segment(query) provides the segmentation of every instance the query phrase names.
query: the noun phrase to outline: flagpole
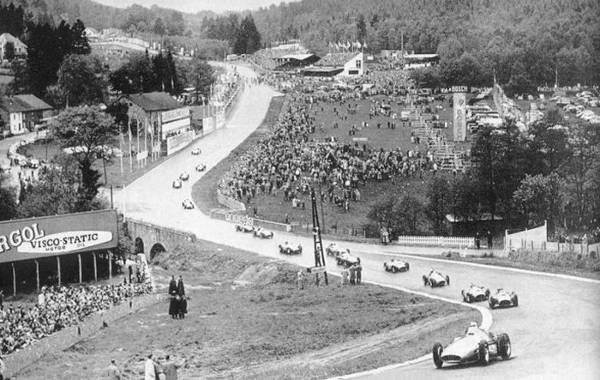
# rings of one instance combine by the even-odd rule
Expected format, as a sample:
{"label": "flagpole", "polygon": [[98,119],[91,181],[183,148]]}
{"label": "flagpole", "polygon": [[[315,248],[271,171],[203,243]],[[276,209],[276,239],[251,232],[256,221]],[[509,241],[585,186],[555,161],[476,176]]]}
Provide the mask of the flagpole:
{"label": "flagpole", "polygon": [[131,120],[129,117],[128,122],[128,134],[129,146],[130,166],[130,172],[133,172],[133,163],[132,158],[133,160],[132,149],[132,139],[131,124]]}

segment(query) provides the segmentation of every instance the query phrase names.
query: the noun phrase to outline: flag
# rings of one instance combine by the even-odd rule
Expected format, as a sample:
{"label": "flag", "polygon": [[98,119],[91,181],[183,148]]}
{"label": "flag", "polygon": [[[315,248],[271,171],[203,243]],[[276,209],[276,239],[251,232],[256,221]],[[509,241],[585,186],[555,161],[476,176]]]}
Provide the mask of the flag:
{"label": "flag", "polygon": [[360,49],[361,49],[362,46],[360,42],[357,41],[356,44],[357,44],[357,48]]}
{"label": "flag", "polygon": [[351,44],[348,40],[346,43],[346,49],[350,50],[349,49],[351,48]]}

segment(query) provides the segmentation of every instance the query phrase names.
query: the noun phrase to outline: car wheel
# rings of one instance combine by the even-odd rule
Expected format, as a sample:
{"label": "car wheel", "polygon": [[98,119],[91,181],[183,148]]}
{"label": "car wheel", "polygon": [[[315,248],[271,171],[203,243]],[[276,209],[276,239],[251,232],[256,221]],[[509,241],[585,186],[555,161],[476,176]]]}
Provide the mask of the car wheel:
{"label": "car wheel", "polygon": [[424,285],[427,286],[428,284],[428,280],[426,276],[425,275],[421,278],[423,278]]}
{"label": "car wheel", "polygon": [[479,344],[478,355],[479,353],[479,361],[481,365],[488,365],[490,361],[490,356],[489,351],[484,341]]}
{"label": "car wheel", "polygon": [[406,263],[406,271],[409,271],[409,263]]}
{"label": "car wheel", "polygon": [[397,271],[397,267],[393,266],[391,268],[392,273],[396,273]]}
{"label": "car wheel", "polygon": [[485,295],[485,299],[489,299],[490,294],[490,290],[488,289],[486,289]]}
{"label": "car wheel", "polygon": [[508,334],[504,333],[498,337],[498,354],[503,358],[501,359],[506,360],[510,358],[511,354],[511,343]]}
{"label": "car wheel", "polygon": [[439,343],[435,343],[432,350],[434,365],[435,363],[436,368],[441,368],[443,364],[441,357],[443,350],[443,346]]}
{"label": "car wheel", "polygon": [[489,301],[489,305],[490,309],[494,309],[495,305],[495,303],[493,299],[490,299]]}
{"label": "car wheel", "polygon": [[450,285],[450,277],[448,276],[446,276],[446,285]]}
{"label": "car wheel", "polygon": [[518,306],[518,297],[516,294],[513,299],[513,306],[516,307]]}

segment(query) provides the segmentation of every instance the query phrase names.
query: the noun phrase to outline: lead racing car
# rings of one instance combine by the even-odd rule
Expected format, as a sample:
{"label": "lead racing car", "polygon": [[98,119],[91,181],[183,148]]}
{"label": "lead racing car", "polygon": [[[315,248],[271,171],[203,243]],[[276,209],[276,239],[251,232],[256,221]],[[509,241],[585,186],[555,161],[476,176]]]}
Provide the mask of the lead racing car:
{"label": "lead racing car", "polygon": [[440,272],[434,269],[431,269],[430,272],[422,277],[425,286],[438,287],[450,285],[450,278],[448,275],[444,275]]}
{"label": "lead racing car", "polygon": [[253,232],[253,236],[256,237],[264,239],[272,239],[274,235],[275,234],[271,231],[266,230],[261,227],[256,227]]}
{"label": "lead racing car", "polygon": [[490,291],[487,287],[471,284],[467,290],[463,289],[461,292],[463,299],[463,301],[468,303],[477,302],[488,300],[490,295]]}
{"label": "lead racing car", "polygon": [[240,232],[249,233],[253,233],[255,229],[253,225],[247,224],[243,223],[245,224],[236,224],[235,229],[236,231]]}
{"label": "lead racing car", "polygon": [[496,307],[517,307],[519,303],[517,294],[513,291],[509,291],[501,288],[499,288],[494,294],[489,297],[489,305],[492,310]]}
{"label": "lead racing car", "polygon": [[486,366],[492,359],[501,358],[505,360],[509,359],[511,355],[511,343],[508,334],[504,333],[497,335],[479,328],[475,322],[472,322],[468,328],[464,336],[455,338],[453,342],[444,348],[440,343],[435,343],[432,350],[434,365],[439,369],[445,364],[458,364],[479,363]]}
{"label": "lead racing car", "polygon": [[294,255],[298,255],[302,253],[302,246],[299,244],[295,247],[291,245],[286,241],[283,245],[279,245],[279,251],[281,254]]}
{"label": "lead racing car", "polygon": [[401,261],[399,260],[392,259],[388,262],[384,262],[384,267],[385,271],[394,273],[401,272],[406,272],[408,271],[410,266],[408,262]]}

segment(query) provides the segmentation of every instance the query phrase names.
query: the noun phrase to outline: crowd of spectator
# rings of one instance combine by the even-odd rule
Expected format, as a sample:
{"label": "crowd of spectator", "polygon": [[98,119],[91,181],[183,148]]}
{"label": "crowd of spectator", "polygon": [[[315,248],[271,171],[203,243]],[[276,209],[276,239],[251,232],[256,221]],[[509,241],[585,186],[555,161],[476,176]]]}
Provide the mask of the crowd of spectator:
{"label": "crowd of spectator", "polygon": [[[220,191],[225,195],[247,203],[260,194],[283,195],[283,199],[290,202],[297,207],[302,207],[311,187],[316,184],[321,190],[321,198],[348,210],[351,202],[361,200],[360,186],[365,185],[367,181],[379,181],[394,180],[399,177],[422,176],[424,171],[437,169],[431,152],[423,153],[416,148],[409,151],[376,149],[363,144],[343,144],[331,139],[327,141],[316,141],[313,135],[315,131],[315,119],[311,111],[319,102],[312,95],[306,94],[294,93],[285,104],[279,119],[270,134],[245,153],[224,176],[219,185]],[[352,105],[340,102],[340,113],[352,112]],[[349,126],[349,132],[357,126]],[[335,123],[332,128],[340,127]]]}
{"label": "crowd of spectator", "polygon": [[42,338],[69,326],[76,325],[86,317],[95,312],[107,309],[132,297],[148,294],[152,291],[151,283],[135,283],[133,284],[105,285],[89,285],[73,287],[67,286],[59,286],[43,287],[39,295],[37,304],[28,306],[22,304],[14,305],[4,305],[0,309],[0,353],[4,355],[25,347]]}

